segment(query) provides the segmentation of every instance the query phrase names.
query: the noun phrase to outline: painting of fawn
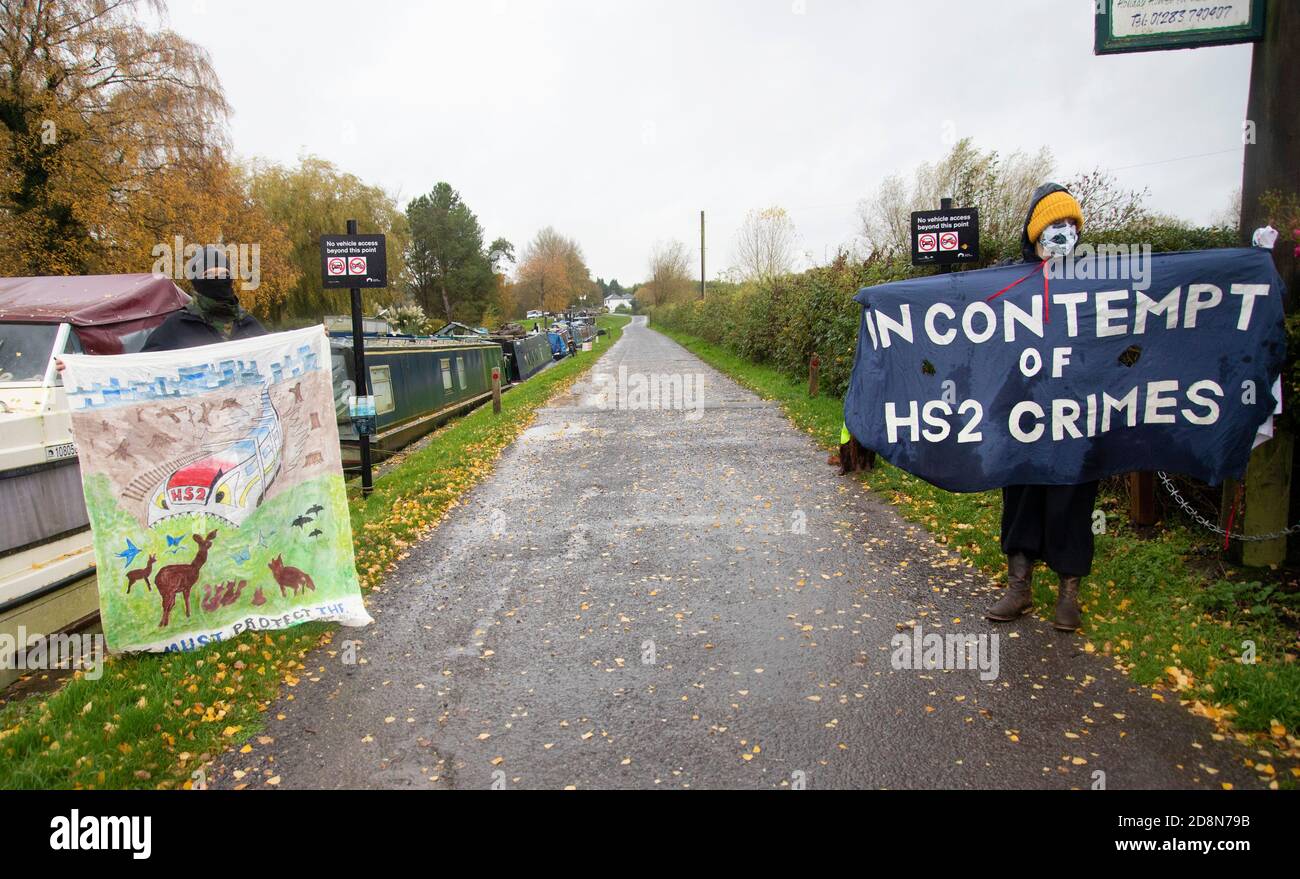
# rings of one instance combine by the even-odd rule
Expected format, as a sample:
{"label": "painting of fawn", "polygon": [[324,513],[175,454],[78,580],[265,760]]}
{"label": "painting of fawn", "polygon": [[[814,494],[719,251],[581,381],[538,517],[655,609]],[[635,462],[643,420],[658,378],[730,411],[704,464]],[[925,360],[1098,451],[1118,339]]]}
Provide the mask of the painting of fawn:
{"label": "painting of fawn", "polygon": [[163,567],[154,577],[154,584],[162,601],[162,616],[159,627],[164,628],[168,625],[170,614],[175,604],[177,593],[183,593],[186,617],[190,617],[190,592],[197,580],[201,569],[206,562],[208,552],[217,534],[215,530],[208,533],[205,537],[197,534],[191,535],[199,548],[193,560],[187,564],[174,564]]}
{"label": "painting of fawn", "polygon": [[156,555],[148,555],[147,566],[127,572],[127,585],[126,592],[129,596],[132,587],[135,582],[142,580],[147,588],[151,588],[149,579],[153,566],[156,561]]}

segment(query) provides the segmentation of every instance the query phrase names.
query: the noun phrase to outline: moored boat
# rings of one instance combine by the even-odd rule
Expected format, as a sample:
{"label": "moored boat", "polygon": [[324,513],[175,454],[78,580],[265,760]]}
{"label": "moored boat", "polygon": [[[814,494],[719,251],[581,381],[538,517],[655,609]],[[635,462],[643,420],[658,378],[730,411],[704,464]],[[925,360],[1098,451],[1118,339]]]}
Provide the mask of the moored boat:
{"label": "moored boat", "polygon": [[[72,442],[68,404],[53,358],[63,353],[120,354],[140,350],[149,332],[189,299],[170,279],[145,274],[0,279],[0,633],[16,639],[21,629],[29,636],[57,634],[82,628],[98,619],[98,601],[93,554],[76,450]],[[19,676],[0,656],[0,687]]]}

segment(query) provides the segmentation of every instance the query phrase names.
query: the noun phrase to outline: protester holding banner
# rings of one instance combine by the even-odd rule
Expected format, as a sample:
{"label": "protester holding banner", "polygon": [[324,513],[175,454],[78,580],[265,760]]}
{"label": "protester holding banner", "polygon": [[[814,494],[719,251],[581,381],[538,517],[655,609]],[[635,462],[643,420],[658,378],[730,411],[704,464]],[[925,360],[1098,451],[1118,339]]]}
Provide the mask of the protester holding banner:
{"label": "protester holding banner", "polygon": [[[1071,485],[1011,485],[1003,487],[1003,511],[1001,523],[1001,546],[1008,559],[1008,581],[1006,593],[985,614],[992,621],[1011,621],[1033,609],[1032,574],[1035,560],[1041,559],[1060,579],[1053,627],[1065,631],[1076,631],[1080,624],[1078,593],[1082,577],[1090,573],[1094,547],[1091,519],[1098,491],[1098,480]],[[1068,257],[1073,253],[1084,224],[1081,207],[1063,186],[1046,182],[1032,194],[1021,238],[1023,262],[1043,264],[1052,257]]]}
{"label": "protester holding banner", "polygon": [[257,318],[246,312],[239,303],[224,249],[216,245],[207,245],[191,257],[186,266],[186,277],[190,279],[195,295],[186,307],[172,314],[148,336],[142,351],[174,350],[263,335],[267,332]]}
{"label": "protester holding banner", "polygon": [[1009,589],[987,614],[993,620],[1013,620],[1033,608],[1030,587],[1033,563],[1040,560],[1061,577],[1055,620],[1057,628],[1073,631],[1079,626],[1078,587],[1091,568],[1098,479],[1138,471],[1169,471],[1214,485],[1244,475],[1252,447],[1279,405],[1278,381],[1286,356],[1283,284],[1264,246],[1153,254],[1148,244],[1079,245],[1083,218],[1078,203],[1061,187],[1048,183],[1034,193],[1021,235],[1024,262],[981,270],[917,277],[861,289],[855,299],[863,306],[856,357],[844,411],[848,433],[895,465],[945,490],[964,492],[1003,489],[1002,546],[1008,557]]}

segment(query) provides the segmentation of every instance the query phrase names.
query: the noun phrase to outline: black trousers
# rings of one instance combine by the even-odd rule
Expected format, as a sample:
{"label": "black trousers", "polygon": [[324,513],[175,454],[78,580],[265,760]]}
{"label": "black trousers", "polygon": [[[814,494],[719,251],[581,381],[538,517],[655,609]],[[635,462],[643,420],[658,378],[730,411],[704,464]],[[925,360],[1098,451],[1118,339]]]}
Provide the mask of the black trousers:
{"label": "black trousers", "polygon": [[1072,485],[1016,485],[1003,487],[1003,511],[1001,527],[1001,543],[1005,554],[1022,553],[1035,560],[1041,560],[1058,575],[1083,577],[1090,573],[1094,550],[1092,519],[1098,491],[1098,481]]}

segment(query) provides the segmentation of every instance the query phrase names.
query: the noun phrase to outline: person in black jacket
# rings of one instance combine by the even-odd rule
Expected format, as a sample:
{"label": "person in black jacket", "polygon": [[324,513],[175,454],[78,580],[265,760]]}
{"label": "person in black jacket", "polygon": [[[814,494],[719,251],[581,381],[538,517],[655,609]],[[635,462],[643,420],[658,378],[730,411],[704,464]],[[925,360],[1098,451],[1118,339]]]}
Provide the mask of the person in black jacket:
{"label": "person in black jacket", "polygon": [[187,306],[171,315],[150,333],[141,351],[166,351],[264,335],[267,331],[257,319],[242,308],[238,299],[224,249],[214,245],[207,245],[190,259],[186,267],[186,277],[190,278],[195,294]]}
{"label": "person in black jacket", "polygon": [[[1060,577],[1054,624],[1059,631],[1076,631],[1081,623],[1078,593],[1082,578],[1090,573],[1094,550],[1092,520],[1098,489],[1098,481],[1072,485],[1013,485],[1004,487],[1000,543],[1008,559],[1008,585],[1005,595],[985,613],[988,620],[1011,621],[1033,609],[1032,573],[1035,560],[1041,560]],[[1080,206],[1064,187],[1049,182],[1039,187],[1032,195],[1021,239],[1023,261],[1034,264],[1052,257],[1067,257],[1073,252],[1084,223]]]}

